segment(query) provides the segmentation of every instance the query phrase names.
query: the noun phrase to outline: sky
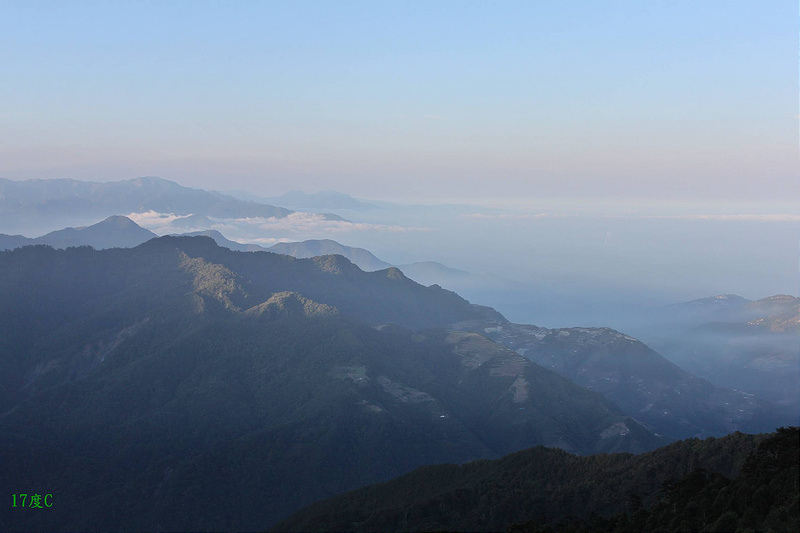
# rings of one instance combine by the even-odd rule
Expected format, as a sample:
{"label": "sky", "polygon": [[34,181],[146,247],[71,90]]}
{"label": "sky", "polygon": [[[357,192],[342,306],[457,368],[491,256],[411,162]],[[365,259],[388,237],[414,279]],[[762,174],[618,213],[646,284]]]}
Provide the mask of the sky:
{"label": "sky", "polygon": [[605,201],[630,198],[710,205],[721,202],[759,203],[781,213],[798,202],[798,6],[796,1],[677,1],[373,2],[340,1],[188,2],[50,2],[2,0],[0,8],[0,177],[9,179],[64,178],[105,181],[157,175],[188,186],[276,195],[292,190],[340,190],[360,197],[412,201],[526,200],[545,197]]}

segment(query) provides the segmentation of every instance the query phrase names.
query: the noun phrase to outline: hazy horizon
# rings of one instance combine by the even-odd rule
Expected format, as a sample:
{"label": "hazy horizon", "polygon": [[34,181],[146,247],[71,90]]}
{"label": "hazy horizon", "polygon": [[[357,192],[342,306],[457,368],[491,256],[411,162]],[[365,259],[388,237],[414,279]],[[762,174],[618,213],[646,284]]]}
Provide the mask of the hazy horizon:
{"label": "hazy horizon", "polygon": [[369,198],[431,199],[564,197],[597,199],[646,198],[681,201],[798,201],[797,4],[786,0],[758,6],[746,1],[661,3],[572,1],[556,3],[499,2],[490,4],[454,2],[388,4],[296,2],[224,2],[5,3],[0,6],[0,53],[9,82],[0,87],[0,177],[16,179],[69,177],[84,180],[117,180],[155,174],[205,189],[236,188],[267,196],[295,189],[334,189]]}
{"label": "hazy horizon", "polygon": [[[339,214],[345,220],[329,220],[313,212],[299,211],[285,218],[254,218],[232,219],[200,216],[196,225],[173,222],[186,216],[172,213],[140,212],[118,212],[159,235],[214,229],[233,241],[266,245],[311,239],[332,239],[345,245],[364,248],[394,266],[432,260],[476,275],[469,279],[434,277],[425,283],[439,283],[476,303],[494,307],[513,321],[549,327],[586,326],[610,326],[633,332],[641,319],[664,305],[722,294],[736,294],[754,300],[777,294],[798,295],[798,210],[775,204],[722,203],[712,206],[704,203],[599,201],[537,198],[535,202],[521,202],[424,205],[378,202],[379,208],[362,210],[327,208],[314,210]],[[97,222],[93,219],[70,223],[53,219],[48,230]]]}
{"label": "hazy horizon", "polygon": [[576,295],[573,306],[606,300],[677,301],[729,292],[755,299],[779,292],[798,294],[800,223],[797,78],[797,3],[781,1],[759,6],[749,2],[575,2],[552,3],[502,2],[373,3],[369,2],[225,2],[3,3],[0,7],[0,57],[11,82],[0,87],[0,178],[15,180],[67,178],[92,181],[115,181],[155,175],[191,187],[275,197],[289,191],[337,190],[361,198],[417,205],[372,212],[340,213],[353,224],[322,222],[309,214],[263,224],[219,224],[229,239],[263,243],[326,237],[369,250],[391,264],[433,259],[459,269],[502,277],[524,285]]}

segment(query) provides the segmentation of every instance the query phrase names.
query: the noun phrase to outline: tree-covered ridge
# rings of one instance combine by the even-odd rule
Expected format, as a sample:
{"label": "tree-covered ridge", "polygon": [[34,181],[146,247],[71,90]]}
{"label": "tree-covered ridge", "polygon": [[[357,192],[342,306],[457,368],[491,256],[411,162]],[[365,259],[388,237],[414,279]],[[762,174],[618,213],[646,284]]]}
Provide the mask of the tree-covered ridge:
{"label": "tree-covered ridge", "polygon": [[649,508],[641,507],[641,497],[632,498],[628,511],[611,517],[592,516],[585,520],[563,519],[554,526],[540,522],[533,522],[511,526],[510,531],[534,531],[543,532],[572,531],[581,532],[610,531],[622,533],[644,531],[670,531],[733,532],[761,531],[772,533],[800,531],[800,496],[799,481],[800,433],[797,427],[779,429],[759,444],[757,450],[748,457],[739,476],[734,478],[699,467],[678,480],[669,480],[663,484],[657,503]]}
{"label": "tree-covered ridge", "polygon": [[425,467],[390,482],[368,487],[313,505],[274,527],[276,531],[511,531],[798,531],[798,458],[800,443],[798,428],[781,428],[775,434],[754,436],[736,433],[720,439],[686,440],[640,455],[619,454],[578,457],[557,449],[535,448],[492,461],[476,461],[468,464]]}
{"label": "tree-covered ridge", "polygon": [[418,285],[394,269],[366,274],[339,255],[303,260],[270,253],[241,253],[219,247],[208,237],[163,237],[133,248],[96,251],[86,247],[57,250],[44,246],[27,247],[0,254],[0,410],[10,409],[19,398],[51,385],[83,374],[103,359],[85,346],[109,344],[123,332],[149,320],[193,321],[200,317],[228,317],[251,309],[250,314],[282,315],[293,306],[280,294],[290,292],[303,302],[304,314],[340,314],[372,324],[392,322],[411,327],[443,326],[462,316],[501,316],[496,312],[472,305],[452,292]]}
{"label": "tree-covered ridge", "polygon": [[230,311],[249,308],[267,301],[273,294],[286,291],[296,292],[310,299],[336,308],[345,315],[375,324],[391,322],[412,327],[444,326],[461,317],[489,315],[502,318],[498,313],[474,306],[454,293],[440,289],[424,287],[406,278],[395,269],[369,273],[363,272],[341,256],[327,256],[303,260],[271,253],[238,253],[219,247],[208,237],[163,237],[130,249],[92,250],[88,247],[54,250],[44,246],[29,247],[0,253],[0,309],[7,320],[20,320],[36,329],[38,337],[43,331],[51,331],[65,322],[94,313],[107,304],[97,301],[113,293],[116,299],[114,311],[132,317],[139,317],[193,294],[210,304],[212,300]]}

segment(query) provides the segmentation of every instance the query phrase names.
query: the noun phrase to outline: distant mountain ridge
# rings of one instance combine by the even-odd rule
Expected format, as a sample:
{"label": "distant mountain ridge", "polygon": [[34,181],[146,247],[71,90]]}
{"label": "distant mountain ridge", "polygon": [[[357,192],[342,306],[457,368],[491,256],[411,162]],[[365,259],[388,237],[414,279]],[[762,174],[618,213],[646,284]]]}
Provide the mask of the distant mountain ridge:
{"label": "distant mountain ridge", "polygon": [[650,346],[681,367],[718,385],[749,392],[793,410],[795,421],[800,417],[800,351],[797,346],[800,332],[800,298],[789,295],[776,295],[756,300],[749,300],[736,295],[719,295],[711,297],[673,305],[654,313],[639,334]]}
{"label": "distant mountain ridge", "polygon": [[[133,247],[158,235],[142,228],[129,218],[118,215],[86,227],[57,230],[36,238],[30,238],[19,235],[0,235],[0,250],[17,248],[25,245],[46,244],[58,248],[87,245],[99,249],[117,247]],[[241,243],[228,239],[220,231],[211,229],[181,233],[179,228],[208,225],[208,217],[193,215],[176,220],[171,224],[176,230],[175,235],[197,236],[202,235],[210,237],[219,245],[236,251],[267,251],[303,258],[334,254],[342,255],[365,271],[377,271],[393,266],[377,257],[366,249],[344,245],[331,239],[312,239],[303,241],[278,243],[269,247],[248,243]],[[499,284],[506,287],[512,283],[492,276],[480,275],[449,267],[435,261],[424,261],[410,264],[395,265],[409,277],[424,285],[436,284],[458,292],[466,290],[490,291]],[[94,234],[103,234],[102,238]]]}
{"label": "distant mountain ridge", "polygon": [[54,231],[36,238],[30,238],[19,235],[6,235],[0,234],[0,250],[12,249],[32,245],[47,245],[56,248],[65,248],[75,246],[91,246],[96,249],[100,249],[120,247],[125,248],[136,246],[158,236],[154,233],[141,227],[125,216],[110,216],[102,221],[87,227],[69,228]]}
{"label": "distant mountain ridge", "polygon": [[380,209],[377,205],[358,199],[346,194],[330,190],[308,193],[300,191],[291,191],[276,197],[261,197],[249,194],[237,193],[244,198],[298,209],[325,210],[337,210],[364,211]]}
{"label": "distant mountain ridge", "polygon": [[718,387],[678,367],[638,340],[608,328],[566,328],[550,329],[527,325],[486,321],[470,321],[453,327],[478,332],[516,351],[537,364],[554,371],[580,385],[603,395],[620,407],[623,412],[637,419],[658,433],[674,438],[720,436],[736,431],[758,433],[797,422],[791,411],[743,392]]}
{"label": "distant mountain ridge", "polygon": [[304,258],[327,254],[337,254],[346,257],[364,271],[374,271],[394,266],[400,269],[405,275],[426,286],[436,284],[460,293],[466,287],[477,289],[483,286],[487,291],[500,284],[509,285],[513,283],[492,276],[476,274],[447,266],[435,261],[424,261],[406,264],[400,264],[392,265],[378,258],[366,249],[344,245],[329,239],[279,243],[268,248],[269,251]]}
{"label": "distant mountain ridge", "polygon": [[[170,213],[178,215],[200,215],[221,218],[272,217],[283,218],[294,212],[282,207],[242,200],[216,192],[184,187],[175,182],[155,177],[144,177],[113,182],[90,182],[68,179],[14,181],[0,178],[0,231],[33,231],[47,224],[55,227],[79,223],[115,215],[153,211],[159,213]],[[344,220],[334,214],[322,214],[328,220]]]}
{"label": "distant mountain ridge", "polygon": [[333,240],[327,239],[309,240],[300,242],[284,243],[279,243],[267,248],[272,252],[288,255],[298,258],[308,258],[317,256],[334,254],[343,256],[363,270],[369,272],[388,268],[393,266],[381,260],[365,249],[345,246]]}
{"label": "distant mountain ridge", "polygon": [[661,310],[657,319],[675,326],[688,328],[697,327],[712,323],[747,323],[756,321],[765,322],[773,322],[772,317],[791,317],[800,314],[800,298],[788,295],[775,295],[755,300],[750,300],[734,294],[724,294],[671,305]]}

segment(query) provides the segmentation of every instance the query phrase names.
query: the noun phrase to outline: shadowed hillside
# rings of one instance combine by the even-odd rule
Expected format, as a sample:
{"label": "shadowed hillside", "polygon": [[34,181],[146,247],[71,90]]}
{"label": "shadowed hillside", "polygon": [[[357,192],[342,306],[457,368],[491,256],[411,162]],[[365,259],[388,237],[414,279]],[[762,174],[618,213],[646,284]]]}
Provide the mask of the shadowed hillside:
{"label": "shadowed hillside", "polygon": [[754,436],[737,433],[718,439],[681,441],[642,455],[617,454],[577,457],[556,449],[534,448],[493,461],[476,461],[468,464],[425,467],[391,482],[367,487],[311,506],[275,526],[274,531],[533,531],[542,532],[579,531],[733,531],[737,530],[796,531],[800,521],[798,510],[798,457],[800,442],[798,428],[782,428],[775,434]]}
{"label": "shadowed hillside", "polygon": [[3,531],[100,530],[251,530],[268,526],[306,504],[367,484],[390,479],[425,464],[490,458],[543,443],[583,454],[604,451],[643,451],[663,443],[633,419],[620,415],[609,402],[480,335],[441,328],[459,319],[503,318],[491,309],[474,306],[450,291],[416,284],[394,268],[366,274],[339,255],[302,260],[267,252],[235,252],[218,246],[208,237],[163,237],[134,248],[97,251],[87,247],[58,250],[38,245],[0,253],[0,449],[3,453],[0,482],[8,494],[20,493],[19,483],[59,495],[60,506],[47,514],[16,514],[0,525]]}

